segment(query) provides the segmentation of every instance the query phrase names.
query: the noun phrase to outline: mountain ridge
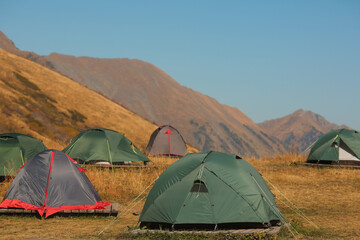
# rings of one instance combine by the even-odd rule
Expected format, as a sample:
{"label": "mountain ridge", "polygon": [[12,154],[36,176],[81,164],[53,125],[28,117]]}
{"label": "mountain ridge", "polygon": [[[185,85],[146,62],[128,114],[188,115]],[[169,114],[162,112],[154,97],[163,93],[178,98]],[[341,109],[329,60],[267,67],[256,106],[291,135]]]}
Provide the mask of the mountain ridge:
{"label": "mountain ridge", "polygon": [[[147,144],[148,139],[157,126],[149,122],[118,104],[99,94],[60,74],[31,61],[0,49],[0,96],[2,100],[0,103],[0,132],[17,132],[31,135],[41,140],[50,148],[55,148],[60,150],[65,147],[74,136],[85,129],[101,127],[112,129],[124,134],[134,142],[140,149],[144,150]],[[103,118],[112,114],[115,115],[111,118]],[[143,135],[138,135],[140,131]]]}
{"label": "mountain ridge", "polygon": [[350,128],[344,125],[339,125],[330,122],[320,115],[307,110],[299,109],[294,112],[285,116],[271,120],[267,120],[258,124],[264,131],[271,135],[276,136],[284,145],[288,150],[295,151],[303,151],[321,136],[327,132],[335,129],[342,128]]}
{"label": "mountain ridge", "polygon": [[[145,118],[160,125],[169,124],[176,126],[188,141],[193,145],[204,150],[219,150],[259,156],[258,152],[262,154],[271,154],[282,148],[280,143],[272,140],[270,136],[264,136],[253,121],[237,108],[227,106],[212,98],[179,84],[166,73],[152,64],[139,60],[117,59],[103,59],[87,57],[76,57],[67,55],[53,54],[44,58],[53,64],[57,70],[94,90],[102,93],[116,102],[120,103]],[[263,145],[261,149],[253,145]],[[121,76],[115,76],[121,71]],[[248,143],[248,139],[253,142]]]}
{"label": "mountain ridge", "polygon": [[141,60],[121,58],[109,59],[86,57],[77,57],[56,53],[52,53],[46,56],[40,56],[35,53],[22,51],[16,48],[12,41],[3,41],[6,36],[4,33],[0,38],[0,48],[6,48],[18,55],[40,64],[70,78],[75,81],[105,96],[150,121],[159,125],[170,124],[176,127],[190,144],[202,150],[215,150],[235,153],[241,155],[260,157],[285,151],[283,145],[278,139],[267,133],[240,110],[220,103],[215,99],[194,90],[181,85],[164,71],[152,64]]}

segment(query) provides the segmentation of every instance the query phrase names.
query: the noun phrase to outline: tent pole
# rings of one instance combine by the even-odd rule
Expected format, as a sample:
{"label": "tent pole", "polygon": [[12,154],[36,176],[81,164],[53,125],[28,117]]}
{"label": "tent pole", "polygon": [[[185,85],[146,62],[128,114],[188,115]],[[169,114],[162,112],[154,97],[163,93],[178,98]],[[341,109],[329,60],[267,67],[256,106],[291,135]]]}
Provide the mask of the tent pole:
{"label": "tent pole", "polygon": [[110,150],[109,143],[108,139],[106,137],[108,151],[109,159],[111,163],[112,171],[114,174],[114,169],[112,159]]}
{"label": "tent pole", "polygon": [[139,226],[140,221],[139,220],[135,226],[135,228],[136,230]]}
{"label": "tent pole", "polygon": [[20,155],[22,163],[22,165],[26,164],[24,162],[22,151],[20,147]]}

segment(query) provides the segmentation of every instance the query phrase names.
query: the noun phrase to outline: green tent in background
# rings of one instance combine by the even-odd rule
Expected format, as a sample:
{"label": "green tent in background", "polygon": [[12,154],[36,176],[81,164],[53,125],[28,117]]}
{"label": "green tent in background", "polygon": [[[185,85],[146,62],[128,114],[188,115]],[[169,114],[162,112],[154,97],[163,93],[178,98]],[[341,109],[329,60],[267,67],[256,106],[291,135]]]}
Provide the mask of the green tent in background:
{"label": "green tent in background", "polygon": [[97,128],[95,129],[91,129],[82,132],[72,139],[71,143],[62,151],[72,158],[77,160],[81,163],[88,163],[105,162],[109,164],[122,164],[126,162],[139,161],[147,162],[150,161],[132,142],[123,135],[115,131],[102,128]]}
{"label": "green tent in background", "polygon": [[328,164],[360,165],[360,135],[357,131],[353,130],[345,129],[338,129],[329,132],[324,135],[317,140],[313,146],[311,150],[307,159],[307,163]]}
{"label": "green tent in background", "polygon": [[163,172],[149,193],[140,217],[140,227],[154,228],[185,229],[214,229],[235,228],[266,227],[284,220],[276,205],[273,195],[260,174],[248,163],[236,155],[210,151],[211,152],[190,153],[173,164]]}
{"label": "green tent in background", "polygon": [[45,145],[40,141],[30,136],[22,134],[16,133],[5,133],[0,135],[0,176],[9,176],[13,174],[23,165],[37,154],[47,149]]}

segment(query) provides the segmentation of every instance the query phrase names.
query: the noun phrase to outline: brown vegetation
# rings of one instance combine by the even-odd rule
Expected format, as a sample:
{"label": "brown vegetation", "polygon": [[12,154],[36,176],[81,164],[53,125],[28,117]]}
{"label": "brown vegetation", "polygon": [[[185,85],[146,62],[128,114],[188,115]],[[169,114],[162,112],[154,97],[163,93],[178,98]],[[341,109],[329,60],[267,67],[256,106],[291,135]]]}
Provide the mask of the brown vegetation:
{"label": "brown vegetation", "polygon": [[284,199],[279,192],[274,189],[271,190],[281,201],[277,201],[280,208],[288,220],[295,224],[299,224],[300,233],[304,238],[321,239],[355,239],[360,237],[360,201],[360,180],[359,169],[343,168],[325,168],[304,166],[300,164],[305,162],[306,158],[297,154],[289,154],[285,155],[280,155],[273,158],[267,158],[259,160],[252,159],[249,161],[259,172],[273,183],[278,189],[310,218],[314,222],[320,227],[320,231],[316,229],[309,224],[283,204]]}

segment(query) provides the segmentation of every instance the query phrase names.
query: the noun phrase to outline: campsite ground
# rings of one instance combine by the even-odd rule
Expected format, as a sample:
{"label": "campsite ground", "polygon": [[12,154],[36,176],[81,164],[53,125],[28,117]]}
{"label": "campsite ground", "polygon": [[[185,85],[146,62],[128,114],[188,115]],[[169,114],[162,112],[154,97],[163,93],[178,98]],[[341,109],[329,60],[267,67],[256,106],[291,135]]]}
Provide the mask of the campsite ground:
{"label": "campsite ground", "polygon": [[[247,159],[258,171],[277,188],[270,186],[271,190],[277,197],[277,203],[281,211],[292,224],[298,233],[296,237],[300,239],[360,239],[360,169],[332,168],[315,168],[301,165],[305,158],[296,154],[287,154],[272,158],[254,159]],[[95,216],[87,217],[55,217],[47,219],[39,219],[34,216],[0,216],[0,230],[2,239],[49,238],[74,239],[125,239],[130,237],[123,234],[130,228],[134,228],[139,218],[131,213],[141,210],[144,200],[142,200],[127,213],[123,215],[99,237],[98,233],[111,223],[116,218]],[[112,170],[88,168],[87,174],[103,199],[107,201],[120,203],[120,210],[125,209],[132,200],[137,196],[167,168],[175,159],[169,159],[153,158],[153,162],[158,166],[145,169],[117,169],[113,172]],[[318,229],[305,220],[288,207],[293,203],[321,229]],[[0,197],[3,197],[10,183],[0,184]],[[284,240],[293,237],[287,230],[283,230],[279,237]],[[163,235],[163,239],[171,239],[168,235]],[[282,194],[288,198],[292,203],[287,201]],[[185,239],[190,236],[186,236],[178,239]],[[159,235],[153,237],[158,239]],[[143,199],[144,194],[139,199]]]}

